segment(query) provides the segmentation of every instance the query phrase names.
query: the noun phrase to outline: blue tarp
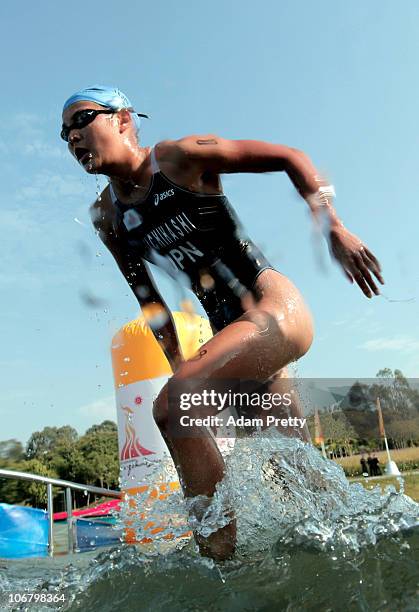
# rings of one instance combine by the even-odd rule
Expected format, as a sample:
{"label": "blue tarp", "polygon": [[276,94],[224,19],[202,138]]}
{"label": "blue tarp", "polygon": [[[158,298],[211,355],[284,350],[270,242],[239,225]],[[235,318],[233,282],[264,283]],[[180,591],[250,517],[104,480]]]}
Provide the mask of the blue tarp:
{"label": "blue tarp", "polygon": [[0,503],[0,558],[44,557],[48,555],[48,519],[47,512],[43,510]]}
{"label": "blue tarp", "polygon": [[114,529],[111,523],[104,520],[102,521],[93,521],[85,519],[79,519],[76,521],[77,537],[77,547],[82,552],[94,549],[97,547],[114,545],[120,543],[123,533],[123,529]]}

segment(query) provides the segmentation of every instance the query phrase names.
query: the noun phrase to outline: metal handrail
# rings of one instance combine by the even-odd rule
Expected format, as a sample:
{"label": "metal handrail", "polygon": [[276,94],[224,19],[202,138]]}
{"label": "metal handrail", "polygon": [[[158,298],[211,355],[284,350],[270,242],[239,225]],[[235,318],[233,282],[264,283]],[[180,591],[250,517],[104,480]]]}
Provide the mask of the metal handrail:
{"label": "metal handrail", "polygon": [[53,556],[53,501],[52,486],[65,488],[66,492],[66,503],[68,531],[69,551],[75,552],[77,546],[76,535],[74,529],[75,521],[72,512],[72,502],[71,489],[91,492],[105,497],[122,498],[123,492],[93,486],[76,483],[69,481],[51,478],[28,473],[4,469],[0,469],[0,477],[7,478],[25,480],[45,483],[47,486],[47,501],[48,523],[48,550],[49,556]]}
{"label": "metal handrail", "polygon": [[122,493],[120,491],[116,491],[93,486],[76,483],[69,481],[51,478],[28,473],[26,472],[21,472],[10,470],[0,469],[0,477],[11,478],[49,483],[54,486],[65,487],[69,487],[70,489],[86,491],[109,497],[120,498]]}

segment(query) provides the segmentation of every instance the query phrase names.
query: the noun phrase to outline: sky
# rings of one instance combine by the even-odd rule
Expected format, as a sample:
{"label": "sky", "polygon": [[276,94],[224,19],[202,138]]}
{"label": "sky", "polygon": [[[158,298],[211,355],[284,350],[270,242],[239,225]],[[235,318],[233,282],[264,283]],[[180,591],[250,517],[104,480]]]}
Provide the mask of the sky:
{"label": "sky", "polygon": [[[1,316],[0,321],[0,440],[15,438],[25,443],[33,432],[47,426],[73,425],[81,435],[91,425],[116,416],[110,349],[114,332],[139,314],[138,304],[112,258],[91,228],[88,210],[97,190],[95,178],[84,173],[70,155],[59,137],[63,101],[76,90],[94,84],[114,84],[127,93],[138,111],[152,116],[143,121],[141,139],[145,146],[191,134],[214,134],[233,139],[253,139],[285,144],[303,150],[336,187],[336,210],[346,226],[366,243],[381,262],[386,283],[382,296],[369,300],[344,278],[314,234],[307,207],[284,173],[228,175],[223,178],[224,189],[249,234],[271,262],[298,286],[313,314],[316,333],[313,346],[294,371],[300,377],[374,377],[381,367],[400,368],[407,377],[419,376],[418,230],[419,224],[418,196],[419,8],[418,0],[364,2],[340,0],[211,0],[168,0],[88,3],[80,2],[3,0],[0,5],[2,94],[0,98],[0,178],[2,183],[0,265]],[[159,286],[171,308],[177,309],[179,292],[165,276],[154,269]],[[99,305],[89,306],[86,296],[96,297]],[[98,177],[101,188],[106,185],[106,177]]]}

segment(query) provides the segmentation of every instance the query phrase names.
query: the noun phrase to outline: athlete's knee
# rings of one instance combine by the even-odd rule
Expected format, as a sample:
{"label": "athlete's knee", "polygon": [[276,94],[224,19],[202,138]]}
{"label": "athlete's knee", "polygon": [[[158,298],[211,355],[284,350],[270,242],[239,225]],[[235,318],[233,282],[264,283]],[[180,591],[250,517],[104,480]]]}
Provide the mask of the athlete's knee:
{"label": "athlete's knee", "polygon": [[288,362],[296,360],[305,354],[310,347],[313,339],[313,329],[311,320],[311,316],[308,311],[300,310],[291,316],[282,309],[276,306],[269,305],[266,307],[248,311],[238,320],[249,320],[256,328],[254,334],[257,339],[267,338],[269,341],[269,345],[277,359],[271,366],[279,368]]}
{"label": "athlete's knee", "polygon": [[292,360],[298,359],[307,353],[312,343],[314,334],[313,325],[311,315],[308,309],[300,308],[295,317],[285,316],[281,310],[265,311],[266,321],[269,325],[269,329],[275,329],[276,333],[281,345],[290,356]]}
{"label": "athlete's knee", "polygon": [[311,346],[313,342],[314,336],[314,329],[313,320],[311,315],[308,309],[304,316],[304,318],[301,324],[298,342],[299,357],[303,356],[307,353]]}
{"label": "athlete's knee", "polygon": [[300,325],[297,329],[293,326],[286,331],[287,341],[294,361],[303,357],[307,353],[311,346],[313,341],[314,333],[312,323],[308,322],[303,325]]}
{"label": "athlete's knee", "polygon": [[278,317],[276,312],[271,312],[267,309],[258,308],[258,309],[249,310],[238,319],[240,321],[242,320],[251,322],[256,328],[256,333],[263,335],[270,333],[278,328]]}
{"label": "athlete's knee", "polygon": [[286,338],[290,351],[293,356],[293,360],[299,359],[307,353],[312,344],[314,336],[314,331],[313,320],[310,312],[303,302],[299,303],[295,313],[291,314],[284,318],[282,326],[282,330]]}

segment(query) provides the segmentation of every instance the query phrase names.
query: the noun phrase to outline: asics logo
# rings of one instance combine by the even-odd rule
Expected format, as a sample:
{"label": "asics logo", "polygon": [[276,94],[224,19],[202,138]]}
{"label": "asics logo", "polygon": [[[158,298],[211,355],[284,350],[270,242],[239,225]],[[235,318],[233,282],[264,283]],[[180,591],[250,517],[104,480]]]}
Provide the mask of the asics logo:
{"label": "asics logo", "polygon": [[174,189],[170,189],[168,190],[163,192],[159,194],[158,193],[154,194],[154,205],[157,206],[159,202],[165,199],[174,195]]}

